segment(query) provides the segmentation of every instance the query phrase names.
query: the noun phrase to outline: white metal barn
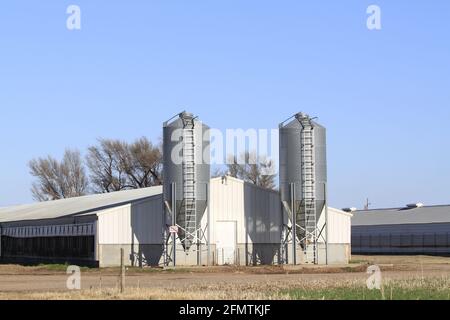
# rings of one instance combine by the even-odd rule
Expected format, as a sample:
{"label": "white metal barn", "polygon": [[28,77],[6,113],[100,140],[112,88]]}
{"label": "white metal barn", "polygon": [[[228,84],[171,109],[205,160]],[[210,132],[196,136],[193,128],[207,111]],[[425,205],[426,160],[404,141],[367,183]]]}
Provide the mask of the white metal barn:
{"label": "white metal barn", "polygon": [[[148,266],[162,265],[164,261],[164,231],[167,227],[163,206],[162,187],[150,188],[95,195],[0,209],[0,256],[3,261],[24,263],[47,262],[67,262],[104,267],[120,265],[120,249],[124,248],[127,265]],[[202,250],[194,250],[188,254],[177,243],[176,258],[176,265],[206,265],[210,253],[210,264],[234,264],[247,265],[289,263],[289,247],[283,259],[281,242],[283,225],[288,219],[282,215],[280,196],[278,192],[264,189],[232,177],[218,177],[210,180],[209,226],[210,245],[204,244]],[[347,263],[350,257],[350,214],[336,209],[328,208],[328,257],[322,254],[320,263]],[[206,226],[209,215],[205,214],[201,224]],[[318,221],[323,227],[324,221]]]}
{"label": "white metal barn", "polygon": [[[289,260],[292,255],[291,247],[292,241],[288,241],[286,250],[284,254],[281,244],[283,224],[289,224],[287,214],[282,212],[279,192],[264,189],[232,177],[222,177],[211,180],[211,191],[212,241],[215,245],[215,252],[217,263],[234,263],[243,265],[260,264],[293,263]],[[319,264],[347,264],[350,258],[350,234],[351,214],[334,208],[328,208],[328,250],[325,250],[324,240],[325,234],[319,241],[320,252],[319,257]],[[325,213],[318,222],[319,228],[323,228],[325,221]],[[297,256],[301,258],[301,251],[299,247]]]}
{"label": "white metal barn", "polygon": [[450,255],[450,205],[432,206],[424,206],[421,204],[412,204],[402,208],[376,209],[358,211],[354,212],[352,220],[352,252],[359,254],[415,254]]}
{"label": "white metal barn", "polygon": [[100,266],[118,265],[120,261],[120,247],[125,248],[130,264],[158,264],[160,255],[162,251],[162,186],[143,189],[133,190],[87,196],[0,209],[0,256],[2,261],[23,263],[48,262],[68,262],[85,265]]}
{"label": "white metal barn", "polygon": [[282,219],[280,197],[278,192],[264,189],[238,179],[226,176],[212,179],[210,184],[211,190],[211,201],[210,205],[211,215],[211,243],[215,244],[214,260],[219,264],[240,264],[244,265],[261,264],[272,264],[280,262],[280,246]]}

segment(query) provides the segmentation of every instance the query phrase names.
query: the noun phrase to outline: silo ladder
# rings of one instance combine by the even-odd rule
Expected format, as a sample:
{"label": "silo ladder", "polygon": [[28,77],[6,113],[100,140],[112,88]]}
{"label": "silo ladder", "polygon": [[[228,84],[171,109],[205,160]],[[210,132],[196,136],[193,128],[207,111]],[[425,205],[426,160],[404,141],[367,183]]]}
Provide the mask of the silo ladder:
{"label": "silo ladder", "polygon": [[197,227],[196,201],[197,197],[196,191],[195,170],[195,154],[194,125],[193,118],[191,123],[188,123],[183,132],[183,206],[185,221],[185,248],[188,250],[196,237]]}
{"label": "silo ladder", "polygon": [[304,238],[302,239],[304,256],[304,262],[316,264],[317,262],[317,230],[315,182],[314,132],[314,129],[309,118],[304,118],[302,121],[303,129],[301,135],[301,148],[302,164],[301,168],[302,184],[303,217],[300,220],[301,226],[304,230]]}

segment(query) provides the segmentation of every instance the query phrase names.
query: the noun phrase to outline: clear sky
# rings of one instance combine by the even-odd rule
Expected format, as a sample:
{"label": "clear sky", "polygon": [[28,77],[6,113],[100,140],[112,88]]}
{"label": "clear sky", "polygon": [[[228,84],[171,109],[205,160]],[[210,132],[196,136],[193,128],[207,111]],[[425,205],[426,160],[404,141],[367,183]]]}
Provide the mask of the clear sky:
{"label": "clear sky", "polygon": [[[294,113],[304,111],[317,117],[328,130],[329,203],[335,207],[362,206],[367,196],[374,207],[398,206],[420,201],[426,204],[450,204],[450,0],[335,1],[195,0],[124,1],[60,0],[32,1],[2,1],[0,8],[0,207],[32,201],[27,163],[31,158],[50,154],[60,158],[66,147],[84,150],[100,137],[130,140],[146,135],[153,140],[160,138],[162,121],[184,109],[195,113],[214,128],[276,128],[278,123]],[[381,7],[381,31],[369,31],[366,26],[366,9],[371,3]],[[69,31],[66,27],[66,9],[71,3],[81,7],[81,30]]]}

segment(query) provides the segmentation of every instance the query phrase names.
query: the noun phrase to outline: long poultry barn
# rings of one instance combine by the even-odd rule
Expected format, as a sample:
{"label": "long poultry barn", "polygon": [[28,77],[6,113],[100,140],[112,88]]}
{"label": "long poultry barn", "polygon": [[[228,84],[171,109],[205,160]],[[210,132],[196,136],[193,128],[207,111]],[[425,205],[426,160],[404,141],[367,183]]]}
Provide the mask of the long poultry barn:
{"label": "long poultry barn", "polygon": [[83,265],[96,266],[117,264],[120,258],[120,248],[125,247],[130,255],[128,261],[140,260],[134,256],[144,251],[153,253],[161,250],[161,232],[162,218],[161,211],[162,187],[157,187],[86,196],[82,197],[45,202],[0,209],[0,233],[1,237],[0,256],[2,262],[17,263],[36,263],[40,262],[57,263],[63,263],[68,262]]}
{"label": "long poultry barn", "polygon": [[[0,209],[1,261],[11,263],[70,263],[103,267],[116,266],[120,264],[120,249],[124,248],[126,264],[133,266],[159,266],[173,264],[166,258],[175,256],[168,251],[166,232],[169,227],[164,214],[162,187],[151,187],[142,189],[87,196]],[[176,265],[222,265],[226,264],[247,265],[292,263],[289,257],[291,242],[283,243],[283,230],[288,220],[281,207],[279,192],[264,189],[235,178],[225,176],[210,180],[210,193],[209,214],[205,214],[201,222],[209,237],[210,241],[195,244],[187,253],[179,239],[176,240],[175,253]],[[328,258],[323,250],[322,263],[347,263],[350,257],[350,214],[339,210],[328,208],[328,249]],[[206,228],[209,220],[210,228]]]}
{"label": "long poultry barn", "polygon": [[438,255],[450,255],[450,205],[423,206],[421,203],[417,203],[398,208],[374,209],[357,211],[353,212],[352,225],[352,252],[356,254],[415,254]]}

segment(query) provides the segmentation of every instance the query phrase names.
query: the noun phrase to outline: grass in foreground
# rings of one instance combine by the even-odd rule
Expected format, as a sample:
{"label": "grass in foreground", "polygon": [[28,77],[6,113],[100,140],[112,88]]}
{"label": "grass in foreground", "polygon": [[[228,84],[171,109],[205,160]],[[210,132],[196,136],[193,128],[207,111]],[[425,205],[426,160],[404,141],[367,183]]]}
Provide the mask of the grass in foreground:
{"label": "grass in foreground", "polygon": [[431,278],[427,279],[394,280],[385,282],[382,290],[367,290],[364,281],[338,281],[334,283],[326,281],[316,281],[308,283],[299,281],[284,282],[280,281],[259,283],[219,283],[212,285],[199,285],[177,288],[127,288],[124,293],[120,293],[117,288],[106,288],[102,289],[94,288],[90,290],[57,292],[2,293],[0,291],[0,299],[75,300],[184,300],[192,299],[197,300],[431,300],[450,300],[450,278]]}
{"label": "grass in foreground", "polygon": [[384,288],[384,290],[369,290],[363,287],[355,288],[344,288],[346,287],[316,290],[294,289],[287,292],[290,299],[295,300],[450,300],[450,290],[441,290],[437,291],[427,288],[403,288],[393,285]]}
{"label": "grass in foreground", "polygon": [[290,299],[299,300],[450,300],[450,278],[431,278],[429,279],[420,279],[398,280],[385,282],[380,289],[369,290],[366,286],[359,284],[352,284],[345,286],[334,286],[327,288],[316,288],[314,291],[307,288],[296,288],[285,291]]}
{"label": "grass in foreground", "polygon": [[[66,271],[69,266],[69,264],[39,264],[38,266],[37,264],[37,269],[45,270],[50,271],[59,271],[66,272]],[[80,267],[81,272],[82,271],[86,271],[93,270],[93,268],[85,267]]]}

